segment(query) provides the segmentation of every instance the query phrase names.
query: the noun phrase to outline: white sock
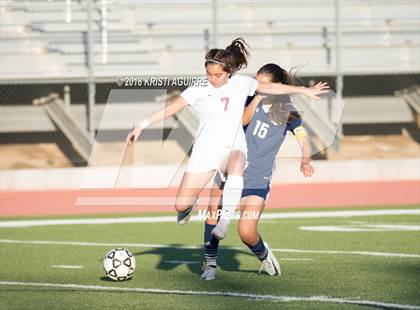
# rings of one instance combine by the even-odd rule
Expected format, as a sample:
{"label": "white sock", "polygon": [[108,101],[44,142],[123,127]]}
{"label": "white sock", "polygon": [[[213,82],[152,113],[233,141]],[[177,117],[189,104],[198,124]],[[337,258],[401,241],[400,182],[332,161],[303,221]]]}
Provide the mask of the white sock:
{"label": "white sock", "polygon": [[239,205],[241,197],[243,186],[243,177],[236,175],[229,175],[225,184],[223,192],[223,207],[220,219],[217,226],[222,227],[223,225],[226,230],[228,224],[230,223],[230,219],[237,206]]}

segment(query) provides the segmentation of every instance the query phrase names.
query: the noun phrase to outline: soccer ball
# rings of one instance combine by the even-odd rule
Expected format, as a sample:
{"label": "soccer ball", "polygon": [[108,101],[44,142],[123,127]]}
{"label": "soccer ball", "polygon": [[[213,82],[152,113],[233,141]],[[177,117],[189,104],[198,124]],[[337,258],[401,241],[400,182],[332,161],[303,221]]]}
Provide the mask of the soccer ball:
{"label": "soccer ball", "polygon": [[131,277],[135,271],[136,263],[134,256],[127,250],[122,248],[118,248],[112,250],[105,254],[103,261],[103,267],[107,276],[113,280],[118,281],[122,281],[127,279]]}

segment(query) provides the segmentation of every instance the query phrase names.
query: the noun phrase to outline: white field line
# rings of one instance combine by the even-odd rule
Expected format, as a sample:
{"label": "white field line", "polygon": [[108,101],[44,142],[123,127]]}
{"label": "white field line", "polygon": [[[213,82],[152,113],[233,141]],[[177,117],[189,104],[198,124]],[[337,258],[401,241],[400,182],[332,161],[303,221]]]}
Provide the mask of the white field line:
{"label": "white field line", "polygon": [[83,267],[84,266],[72,265],[51,265],[50,268],[68,269],[82,269]]}
{"label": "white field line", "polygon": [[[196,261],[192,261],[174,260],[167,260],[163,262],[169,264],[188,264],[186,265],[193,264],[200,264],[203,262]],[[313,261],[313,259],[307,258],[279,258],[279,260],[284,261]]]}
{"label": "white field line", "polygon": [[349,226],[351,225],[328,226],[300,226],[298,229],[308,231],[331,232],[383,232],[406,231],[420,231],[420,225],[408,225],[376,224],[371,224],[355,225]]}
{"label": "white field line", "polygon": [[[176,216],[157,216],[155,217],[129,217],[107,218],[63,219],[41,220],[26,220],[0,221],[0,228],[13,228],[38,226],[61,225],[83,225],[106,224],[142,223],[149,223],[176,222]],[[401,215],[420,215],[420,209],[384,209],[382,210],[368,210],[346,211],[321,211],[299,212],[266,213],[261,216],[261,220],[274,219],[310,218],[341,218],[363,216]],[[202,221],[206,218],[203,216],[196,215],[191,217],[190,221]]]}
{"label": "white field line", "polygon": [[312,261],[315,259],[307,258],[279,258],[280,261]]}
{"label": "white field line", "polygon": [[164,263],[173,264],[201,264],[201,262],[195,261],[191,261],[175,260],[167,260],[165,261],[164,262]]}
{"label": "white field line", "polygon": [[138,293],[161,294],[187,295],[204,296],[232,297],[249,299],[258,301],[262,300],[276,302],[319,302],[343,304],[352,304],[357,305],[378,307],[388,309],[408,309],[419,310],[420,306],[414,305],[399,304],[365,300],[361,300],[346,298],[337,298],[326,296],[307,296],[309,297],[291,296],[263,295],[230,291],[202,291],[180,290],[169,290],[153,288],[135,288],[104,286],[89,285],[69,284],[39,283],[28,282],[0,281],[0,285],[9,286],[22,286],[45,287],[49,287],[67,289],[92,290],[95,291],[108,291],[127,292]]}
{"label": "white field line", "polygon": [[[120,247],[133,248],[161,248],[184,249],[202,249],[202,246],[188,246],[184,245],[178,246],[159,244],[126,243],[107,243],[89,242],[67,241],[32,240],[20,240],[0,239],[0,243],[7,244],[51,245],[68,246],[77,246],[100,247],[112,247],[116,248]],[[396,253],[379,252],[361,251],[349,251],[327,250],[311,250],[289,249],[275,249],[270,249],[275,252],[294,253],[321,254],[333,254],[356,255],[369,256],[390,257],[413,258],[420,258],[420,254]],[[227,247],[223,249],[240,250],[244,250],[244,247]]]}

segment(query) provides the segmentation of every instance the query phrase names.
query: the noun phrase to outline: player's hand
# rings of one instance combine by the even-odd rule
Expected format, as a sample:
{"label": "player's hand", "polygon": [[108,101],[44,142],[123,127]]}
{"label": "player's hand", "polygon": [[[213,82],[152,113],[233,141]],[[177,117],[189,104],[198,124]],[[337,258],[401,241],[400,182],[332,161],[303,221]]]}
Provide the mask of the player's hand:
{"label": "player's hand", "polygon": [[314,167],[309,164],[304,162],[305,163],[301,163],[300,167],[300,171],[302,172],[305,177],[309,177],[312,176],[315,171]]}
{"label": "player's hand", "polygon": [[330,87],[328,85],[326,82],[319,82],[314,86],[309,88],[305,88],[305,95],[306,95],[311,98],[316,99],[320,99],[319,96],[320,95],[328,92]]}
{"label": "player's hand", "polygon": [[127,145],[132,145],[136,142],[142,131],[142,128],[139,126],[135,126],[128,134],[126,139]]}

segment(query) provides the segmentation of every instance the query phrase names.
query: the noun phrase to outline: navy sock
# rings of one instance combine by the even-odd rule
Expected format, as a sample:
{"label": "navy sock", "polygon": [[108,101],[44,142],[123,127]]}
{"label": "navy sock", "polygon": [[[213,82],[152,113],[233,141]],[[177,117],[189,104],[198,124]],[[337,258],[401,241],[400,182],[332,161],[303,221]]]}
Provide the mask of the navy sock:
{"label": "navy sock", "polygon": [[217,266],[216,259],[217,261],[218,250],[219,240],[214,237],[211,233],[212,229],[217,225],[213,225],[205,223],[204,240],[204,248],[206,263],[207,266],[215,267]]}
{"label": "navy sock", "polygon": [[252,246],[247,244],[246,244],[249,248],[258,258],[261,261],[265,260],[268,254],[268,251],[264,244],[262,239],[260,235],[259,239],[256,244]]}

